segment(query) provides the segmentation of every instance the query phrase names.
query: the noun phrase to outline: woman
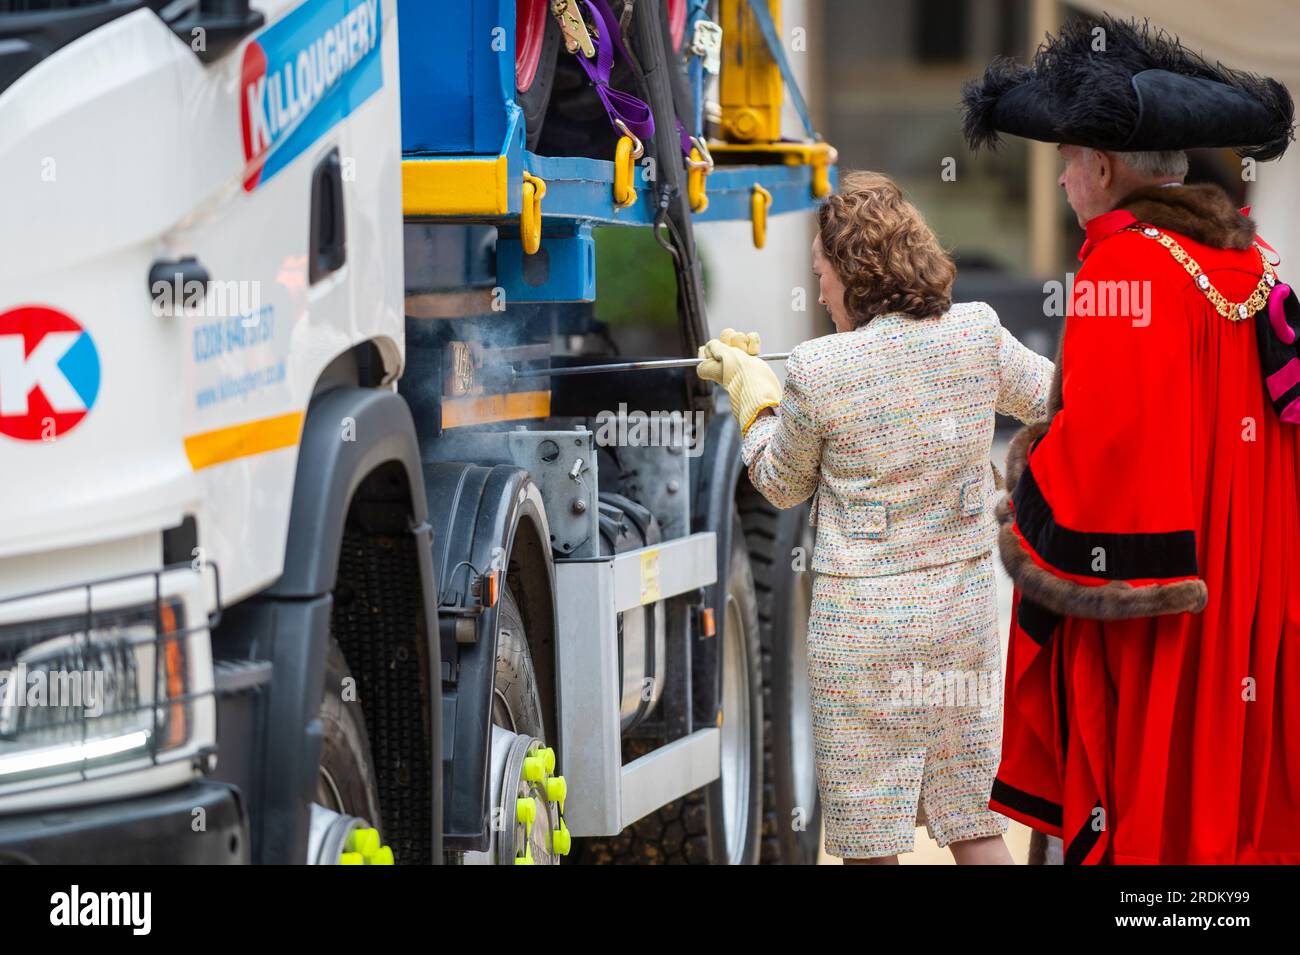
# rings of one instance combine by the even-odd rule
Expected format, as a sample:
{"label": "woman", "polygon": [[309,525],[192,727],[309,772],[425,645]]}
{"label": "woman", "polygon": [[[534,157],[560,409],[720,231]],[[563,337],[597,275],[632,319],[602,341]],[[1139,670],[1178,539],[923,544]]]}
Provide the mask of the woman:
{"label": "woman", "polygon": [[829,852],[849,863],[891,863],[914,846],[914,828],[922,822],[940,846],[950,846],[957,863],[1011,863],[1004,839],[1008,820],[987,807],[999,752],[1001,683],[994,568],[994,476],[989,462],[996,410],[1028,422],[1045,416],[1053,363],[1020,345],[985,303],[950,303],[955,267],[921,216],[887,176],[861,172],[843,176],[841,190],[821,206],[812,262],[837,333],[801,343],[788,358],[785,389],[758,355],[758,336],[727,331],[701,348],[700,377],[723,383],[743,434],[742,454],[754,486],[777,507],[791,507],[812,496],[817,535],[812,569],[816,574],[807,640],[815,756]]}

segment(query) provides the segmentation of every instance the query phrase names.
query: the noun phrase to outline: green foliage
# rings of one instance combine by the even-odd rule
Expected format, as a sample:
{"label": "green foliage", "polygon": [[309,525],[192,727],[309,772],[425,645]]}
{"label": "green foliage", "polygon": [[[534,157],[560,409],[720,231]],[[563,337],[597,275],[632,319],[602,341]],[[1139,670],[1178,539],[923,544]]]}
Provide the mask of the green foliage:
{"label": "green foliage", "polygon": [[594,230],[596,245],[597,279],[596,318],[613,326],[676,327],[676,280],[671,255],[654,241],[650,228],[606,227]]}

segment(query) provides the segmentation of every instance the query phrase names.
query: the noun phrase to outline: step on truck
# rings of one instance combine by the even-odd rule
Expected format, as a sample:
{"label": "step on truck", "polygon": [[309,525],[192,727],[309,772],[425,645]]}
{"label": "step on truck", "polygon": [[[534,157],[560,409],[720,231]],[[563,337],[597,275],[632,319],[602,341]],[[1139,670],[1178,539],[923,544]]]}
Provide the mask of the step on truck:
{"label": "step on truck", "polygon": [[[567,862],[813,862],[820,834],[802,646],[811,587],[797,557],[811,546],[807,509],[773,510],[746,482],[733,418],[690,369],[624,369],[595,313],[597,235],[608,225],[649,230],[677,276],[677,355],[692,356],[709,334],[694,222],[747,220],[761,246],[771,216],[812,208],[835,184],[834,151],[814,135],[782,46],[779,0],[82,0],[0,1],[0,862],[536,864]],[[779,115],[788,95],[806,125],[801,138],[782,139]]]}

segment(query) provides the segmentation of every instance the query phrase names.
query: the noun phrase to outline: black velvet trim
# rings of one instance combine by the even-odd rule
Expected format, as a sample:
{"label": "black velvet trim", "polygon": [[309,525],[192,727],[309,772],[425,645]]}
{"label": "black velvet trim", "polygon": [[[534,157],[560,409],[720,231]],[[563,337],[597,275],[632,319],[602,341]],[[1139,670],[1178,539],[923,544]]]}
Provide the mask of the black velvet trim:
{"label": "black velvet trim", "polygon": [[[1197,576],[1196,539],[1193,530],[1150,533],[1119,533],[1078,531],[1058,524],[1033,475],[1031,468],[1027,462],[1011,497],[1014,501],[1016,525],[1034,552],[1053,567],[1065,573],[1111,580],[1161,579]],[[1094,551],[1101,548],[1105,558],[1105,570],[1093,570]]]}
{"label": "black velvet trim", "polygon": [[1062,824],[1063,813],[1061,805],[1041,797],[1032,795],[995,778],[992,787],[990,796],[992,800],[1048,825],[1059,829]]}
{"label": "black velvet trim", "polygon": [[[1088,819],[1076,834],[1067,847],[1064,854],[1063,863],[1067,865],[1076,865],[1081,864],[1094,847],[1099,839],[1102,831],[1093,827],[1094,814],[1090,813]],[[1093,810],[1101,808],[1102,804],[1099,799]]]}
{"label": "black velvet trim", "polygon": [[1040,646],[1045,646],[1050,639],[1056,627],[1061,622],[1061,616],[1022,596],[1017,607],[1017,622],[1022,630]]}

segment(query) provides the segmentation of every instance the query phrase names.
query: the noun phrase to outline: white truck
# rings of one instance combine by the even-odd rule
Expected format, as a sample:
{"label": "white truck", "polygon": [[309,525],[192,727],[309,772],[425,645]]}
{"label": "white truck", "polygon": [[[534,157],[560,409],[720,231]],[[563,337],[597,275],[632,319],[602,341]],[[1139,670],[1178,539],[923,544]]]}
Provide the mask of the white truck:
{"label": "white truck", "polygon": [[[619,27],[633,55],[613,58],[612,81],[644,96],[657,129],[642,139],[590,109],[605,91],[579,75],[613,39],[600,3],[484,0],[0,0],[0,862],[535,863],[569,861],[809,862],[816,854],[818,823],[802,659],[808,576],[791,570],[791,551],[810,544],[806,510],[775,512],[746,485],[734,424],[690,373],[563,374],[564,367],[612,361],[596,333],[593,225],[650,226],[676,262],[684,353],[706,336],[692,218],[755,218],[812,206],[834,177],[833,153],[820,142],[780,144],[779,130],[725,120],[780,107],[780,56],[764,43],[780,3],[638,1]],[[602,439],[600,412],[623,403],[706,425],[657,443]],[[720,59],[724,130],[710,142],[692,116]]]}

